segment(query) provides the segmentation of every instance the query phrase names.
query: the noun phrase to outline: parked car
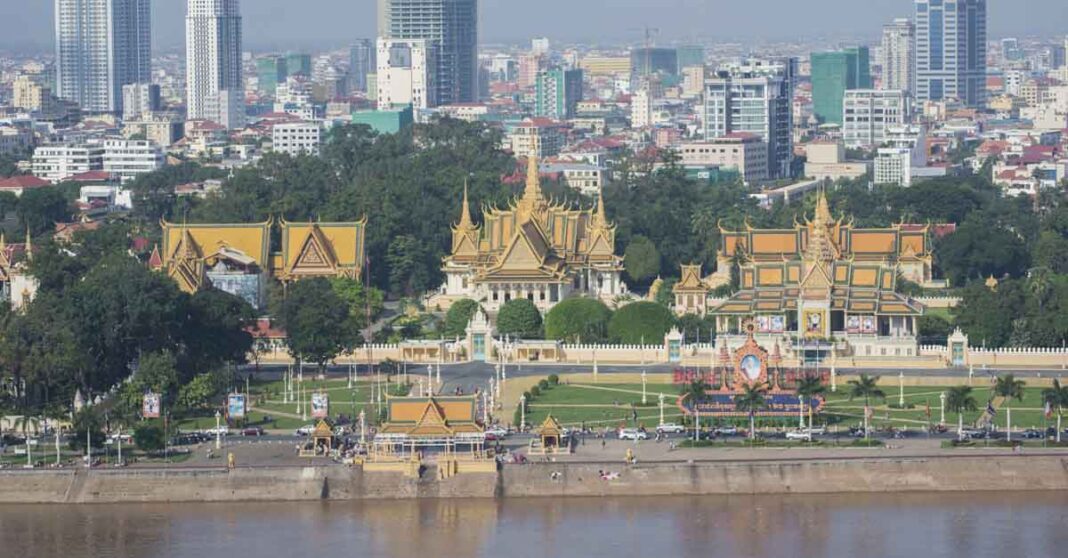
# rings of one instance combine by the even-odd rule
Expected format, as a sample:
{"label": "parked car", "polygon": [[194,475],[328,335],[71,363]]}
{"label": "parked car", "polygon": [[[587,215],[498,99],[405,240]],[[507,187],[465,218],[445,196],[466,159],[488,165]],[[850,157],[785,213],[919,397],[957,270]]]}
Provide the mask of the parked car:
{"label": "parked car", "polygon": [[107,444],[116,444],[121,439],[122,444],[131,444],[133,441],[133,436],[129,434],[124,433],[122,434],[113,434],[109,436],[106,441]]}
{"label": "parked car", "polygon": [[171,445],[175,446],[192,445],[196,445],[207,441],[211,438],[203,433],[184,433],[176,436],[171,440]]}
{"label": "parked car", "polygon": [[217,435],[222,436],[228,436],[231,432],[229,428],[225,425],[222,425],[217,428],[211,428],[201,431],[205,434],[213,438]]}
{"label": "parked car", "polygon": [[1042,432],[1037,430],[1031,429],[1027,429],[1022,434],[1023,439],[1042,439],[1044,436]]}
{"label": "parked car", "polygon": [[717,427],[714,431],[716,435],[725,436],[736,436],[739,432],[738,428],[732,425]]}
{"label": "parked car", "polygon": [[681,425],[674,423],[665,423],[657,427],[657,432],[667,434],[677,434],[685,432],[686,428]]}
{"label": "parked car", "polygon": [[500,426],[491,426],[485,430],[486,440],[491,441],[502,440],[507,437],[509,433],[508,430]]}
{"label": "parked car", "polygon": [[974,429],[963,429],[961,432],[961,436],[965,439],[987,439],[991,437],[989,432],[985,430],[972,428]]}
{"label": "parked car", "polygon": [[785,436],[787,440],[791,440],[812,441],[812,433],[807,430],[796,430],[787,432]]}
{"label": "parked car", "polygon": [[621,440],[632,440],[636,441],[641,440],[647,440],[648,436],[646,432],[638,429],[630,428],[619,430],[618,438]]}
{"label": "parked car", "polygon": [[814,426],[811,428],[804,429],[808,431],[814,436],[821,436],[827,434],[827,430],[826,426]]}
{"label": "parked car", "polygon": [[260,427],[246,427],[240,432],[244,436],[253,436],[257,437],[265,435],[264,429]]}
{"label": "parked car", "polygon": [[312,424],[308,424],[297,428],[294,433],[295,436],[303,436],[305,437],[310,436],[315,431],[316,425]]}

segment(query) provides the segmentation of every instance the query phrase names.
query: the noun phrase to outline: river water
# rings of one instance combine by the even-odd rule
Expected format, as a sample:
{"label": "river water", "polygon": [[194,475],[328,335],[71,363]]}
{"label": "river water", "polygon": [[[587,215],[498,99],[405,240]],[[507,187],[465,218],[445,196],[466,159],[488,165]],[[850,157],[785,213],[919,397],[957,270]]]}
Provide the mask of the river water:
{"label": "river water", "polygon": [[204,558],[217,556],[266,558],[345,557],[573,557],[592,558],[705,556],[775,558],[790,557],[1027,558],[1068,557],[1068,493],[1045,493],[627,498],[581,499],[443,500],[335,503],[37,506],[0,506],[0,558],[78,558],[133,557]]}

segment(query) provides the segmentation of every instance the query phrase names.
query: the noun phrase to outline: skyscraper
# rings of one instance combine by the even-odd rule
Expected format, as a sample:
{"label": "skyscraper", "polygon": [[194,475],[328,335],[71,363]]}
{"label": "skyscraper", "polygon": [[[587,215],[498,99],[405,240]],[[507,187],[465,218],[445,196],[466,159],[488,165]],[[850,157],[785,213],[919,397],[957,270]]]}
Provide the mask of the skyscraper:
{"label": "skyscraper", "polygon": [[55,14],[57,89],[58,97],[78,103],[85,112],[118,113],[122,111],[122,85],[134,83],[148,83],[151,79],[151,55],[150,0],[55,0]]}
{"label": "skyscraper", "polygon": [[904,91],[911,95],[915,95],[915,27],[910,19],[900,18],[883,27],[882,42],[882,57],[881,61],[882,73],[881,87],[885,90],[899,90]]}
{"label": "skyscraper", "polygon": [[189,119],[205,119],[212,120],[229,128],[240,127],[243,123],[242,28],[239,0],[188,0],[186,26],[187,115]]}
{"label": "skyscraper", "polygon": [[868,89],[872,87],[869,51],[867,47],[856,47],[832,52],[812,53],[811,58],[811,71],[813,110],[818,119],[824,123],[842,124],[843,98],[847,89]]}
{"label": "skyscraper", "polygon": [[987,0],[915,0],[916,16],[916,35],[917,99],[922,101],[955,99],[967,106],[983,107],[986,100],[986,64]]}
{"label": "skyscraper", "polygon": [[769,172],[775,177],[790,177],[793,161],[793,127],[792,102],[798,62],[796,58],[790,58],[778,62],[750,61],[743,65],[720,69],[713,78],[706,80],[705,91],[705,104],[702,117],[705,138],[709,139],[730,136],[738,132],[745,132],[760,136],[768,149],[767,161]]}
{"label": "skyscraper", "polygon": [[540,73],[537,78],[535,116],[563,120],[574,117],[578,102],[582,100],[583,94],[583,73],[582,69],[567,70],[557,67]]}
{"label": "skyscraper", "polygon": [[367,75],[376,72],[376,46],[371,40],[365,39],[361,39],[350,45],[349,56],[349,78],[351,89],[355,91],[367,92]]}
{"label": "skyscraper", "polygon": [[478,97],[478,11],[477,0],[379,0],[379,38],[400,39],[426,39],[438,53],[433,80],[436,84],[438,103],[442,105],[476,101]]}

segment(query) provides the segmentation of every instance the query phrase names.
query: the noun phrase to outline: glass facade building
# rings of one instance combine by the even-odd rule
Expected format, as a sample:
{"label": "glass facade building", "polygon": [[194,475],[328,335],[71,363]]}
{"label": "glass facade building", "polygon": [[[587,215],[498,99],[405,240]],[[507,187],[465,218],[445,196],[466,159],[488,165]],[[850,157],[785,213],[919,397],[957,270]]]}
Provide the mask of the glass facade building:
{"label": "glass facade building", "polygon": [[915,0],[916,20],[916,94],[919,101],[955,100],[969,107],[983,107],[986,101],[986,74],[987,0]]}
{"label": "glass facade building", "polygon": [[867,47],[856,47],[833,52],[813,53],[811,57],[811,71],[813,106],[814,113],[821,123],[842,125],[843,121],[843,100],[847,89],[870,89],[872,85],[869,51]]}

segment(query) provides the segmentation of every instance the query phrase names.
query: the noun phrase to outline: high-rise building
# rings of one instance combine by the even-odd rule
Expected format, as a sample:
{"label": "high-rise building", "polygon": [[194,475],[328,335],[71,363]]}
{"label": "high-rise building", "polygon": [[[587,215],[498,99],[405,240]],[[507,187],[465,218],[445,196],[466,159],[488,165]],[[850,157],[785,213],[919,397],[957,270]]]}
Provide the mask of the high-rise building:
{"label": "high-rise building", "polygon": [[243,124],[242,25],[239,0],[188,0],[186,26],[187,118],[192,119],[208,119],[229,127],[237,127]]}
{"label": "high-rise building", "polygon": [[885,90],[897,90],[904,91],[911,95],[915,95],[915,27],[910,19],[900,18],[883,27],[881,63],[882,73],[881,88]]}
{"label": "high-rise building", "polygon": [[519,55],[518,60],[517,86],[523,89],[536,86],[537,78],[540,73],[544,59],[541,55],[531,53]]}
{"label": "high-rise building", "polygon": [[437,54],[433,75],[438,103],[443,105],[478,101],[478,0],[379,0],[379,37],[393,39],[425,39]]}
{"label": "high-rise building", "polygon": [[647,88],[641,88],[632,96],[631,103],[631,127],[635,129],[646,128],[652,124],[652,100],[650,92]]}
{"label": "high-rise building", "polygon": [[375,73],[377,65],[376,58],[376,46],[373,41],[366,39],[360,39],[350,46],[349,53],[349,81],[352,90],[366,93],[368,85],[367,80],[369,74]]}
{"label": "high-rise building", "polygon": [[811,71],[813,110],[817,118],[823,123],[842,124],[842,105],[845,91],[851,89],[868,89],[872,87],[869,53],[868,47],[855,47],[839,51],[815,53],[811,54]]}
{"label": "high-rise building", "polygon": [[123,96],[123,120],[137,120],[147,113],[158,112],[161,108],[161,94],[159,85],[146,83],[126,84],[122,88]]}
{"label": "high-rise building", "polygon": [[146,83],[151,81],[151,53],[150,0],[55,0],[56,90],[57,97],[78,103],[85,112],[106,113],[120,113],[122,109],[122,86],[131,83]]}
{"label": "high-rise building", "polygon": [[842,135],[845,146],[852,148],[870,148],[882,145],[887,140],[887,130],[891,128],[899,128],[909,123],[910,115],[909,97],[905,91],[897,90],[854,89],[846,91],[843,104],[844,117]]}
{"label": "high-rise building", "polygon": [[437,90],[435,86],[433,69],[436,63],[438,54],[433,43],[422,39],[389,39],[379,38],[377,42],[377,108],[382,111],[409,105],[417,112],[437,106]]}
{"label": "high-rise building", "polygon": [[288,75],[293,76],[299,75],[309,79],[312,75],[312,59],[310,54],[298,53],[288,53],[285,58]]}
{"label": "high-rise building", "polygon": [[706,52],[704,47],[699,45],[690,45],[688,46],[681,46],[677,48],[677,73],[681,75],[685,68],[697,66],[704,66],[706,61],[705,56]]}
{"label": "high-rise building", "polygon": [[745,64],[719,70],[714,77],[706,81],[703,114],[704,136],[708,139],[724,137],[739,132],[747,132],[760,136],[767,146],[768,172],[773,177],[787,177],[791,175],[793,163],[793,130],[792,102],[798,62],[794,57],[781,62],[751,61]]}
{"label": "high-rise building", "polygon": [[582,69],[568,70],[561,68],[553,68],[539,74],[536,87],[536,99],[535,116],[563,120],[575,117],[577,104],[583,99],[583,73]]}
{"label": "high-rise building", "polygon": [[677,50],[672,48],[647,47],[631,49],[631,65],[634,78],[640,79],[655,74],[668,75],[672,76],[677,75],[679,67]]}
{"label": "high-rise building", "polygon": [[551,49],[551,43],[549,38],[545,37],[531,39],[531,52],[538,55],[548,55]]}
{"label": "high-rise building", "polygon": [[256,60],[256,68],[258,87],[259,91],[268,95],[275,95],[278,85],[284,83],[288,76],[287,63],[286,58],[278,56],[267,56]]}
{"label": "high-rise building", "polygon": [[969,107],[983,107],[986,100],[986,67],[987,0],[915,0],[916,18],[916,37],[917,99],[923,101],[938,101],[954,99]]}

